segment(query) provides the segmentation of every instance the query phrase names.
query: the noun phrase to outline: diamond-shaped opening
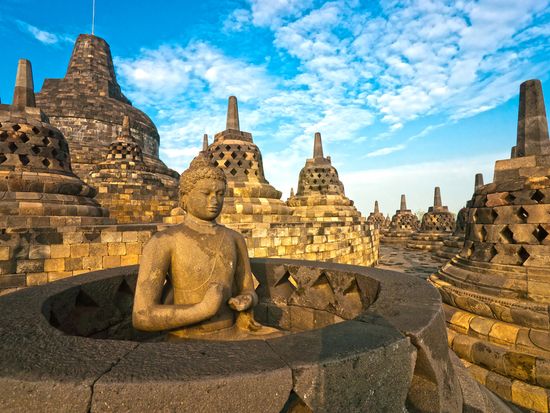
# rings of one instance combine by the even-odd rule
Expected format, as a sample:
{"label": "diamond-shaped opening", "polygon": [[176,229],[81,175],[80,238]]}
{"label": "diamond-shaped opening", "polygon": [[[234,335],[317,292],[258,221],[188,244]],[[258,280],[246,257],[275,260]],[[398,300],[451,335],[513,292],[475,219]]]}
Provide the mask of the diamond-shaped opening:
{"label": "diamond-shaped opening", "polygon": [[18,124],[14,124],[12,127],[12,129],[15,131],[17,131],[22,127]]}
{"label": "diamond-shaped opening", "polygon": [[239,155],[234,151],[232,152],[231,152],[230,156],[234,159]]}
{"label": "diamond-shaped opening", "polygon": [[24,133],[20,136],[20,140],[24,143],[28,142],[31,139]]}
{"label": "diamond-shaped opening", "polygon": [[19,155],[19,159],[22,164],[26,166],[29,162],[29,159],[27,155]]}
{"label": "diamond-shaped opening", "polygon": [[544,200],[545,196],[541,191],[537,189],[533,194],[531,197],[531,199],[538,203],[540,203]]}
{"label": "diamond-shaped opening", "polygon": [[225,167],[229,167],[231,164],[232,163],[228,160],[227,159],[224,163]]}
{"label": "diamond-shaped opening", "polygon": [[331,287],[327,276],[325,272],[321,272],[320,276],[319,276],[311,286],[314,287],[321,287],[326,286]]}
{"label": "diamond-shaped opening", "polygon": [[238,166],[242,166],[242,162],[240,159],[237,163]]}
{"label": "diamond-shaped opening", "polygon": [[258,172],[256,169],[255,174],[257,176],[258,176]]}
{"label": "diamond-shaped opening", "polygon": [[527,211],[522,207],[520,207],[517,212],[516,215],[524,222],[526,222],[529,215]]}
{"label": "diamond-shaped opening", "polygon": [[520,247],[520,248],[517,253],[519,258],[520,258],[520,264],[524,264],[530,256],[530,255],[524,247]]}
{"label": "diamond-shaped opening", "polygon": [[227,151],[231,150],[231,146],[230,145],[226,145],[225,148]]}
{"label": "diamond-shaped opening", "polygon": [[53,155],[51,156],[57,157],[59,153],[59,152],[54,148],[51,153]]}
{"label": "diamond-shaped opening", "polygon": [[4,142],[8,137],[8,135],[6,131],[1,131],[0,134],[0,142]]}
{"label": "diamond-shaped opening", "polygon": [[32,129],[31,129],[34,134],[39,134],[40,130],[35,126],[33,126]]}
{"label": "diamond-shaped opening", "polygon": [[498,254],[498,251],[494,245],[493,245],[490,250],[489,252],[490,256],[489,262],[490,261]]}
{"label": "diamond-shaped opening", "polygon": [[14,142],[10,142],[8,145],[8,149],[9,149],[11,153],[14,153],[17,149],[18,148],[16,144]]}
{"label": "diamond-shaped opening", "polygon": [[4,154],[0,154],[0,164],[1,164],[7,160],[7,158]]}
{"label": "diamond-shaped opening", "polygon": [[237,145],[237,149],[239,152],[242,148],[240,145]]}
{"label": "diamond-shaped opening", "polygon": [[504,243],[513,244],[515,243],[515,241],[513,237],[513,232],[508,228],[510,227],[506,226],[500,232],[500,236],[502,240]]}
{"label": "diamond-shaped opening", "polygon": [[233,168],[233,169],[230,170],[230,172],[233,176],[237,174],[237,170]]}
{"label": "diamond-shaped opening", "polygon": [[250,173],[248,169],[245,169],[244,172],[247,176],[249,173]]}
{"label": "diamond-shaped opening", "polygon": [[35,154],[36,155],[40,153],[40,148],[35,145],[34,144],[31,148],[31,152]]}
{"label": "diamond-shaped opening", "polygon": [[224,158],[224,156],[223,152],[220,152],[218,155],[218,156],[220,159]]}
{"label": "diamond-shaped opening", "polygon": [[86,293],[81,290],[80,290],[76,298],[75,302],[75,306],[78,307],[99,307],[99,305]]}
{"label": "diamond-shaped opening", "polygon": [[47,146],[48,145],[50,144],[50,139],[47,137],[46,137],[42,139],[43,144]]}
{"label": "diamond-shaped opening", "polygon": [[482,226],[480,233],[481,233],[481,241],[484,242],[486,241],[487,235],[487,231],[485,227],[486,226]]}
{"label": "diamond-shaped opening", "polygon": [[42,163],[45,167],[49,167],[51,163],[50,162],[48,159],[43,159]]}
{"label": "diamond-shaped opening", "polygon": [[276,287],[287,283],[291,285],[292,290],[297,290],[295,289],[299,286],[298,285],[296,281],[292,276],[288,270],[287,270],[279,280],[275,283],[274,287]]}
{"label": "diamond-shaped opening", "polygon": [[512,204],[513,202],[516,198],[512,193],[508,193],[504,199],[508,204]]}
{"label": "diamond-shaped opening", "polygon": [[492,209],[491,213],[491,217],[493,224],[498,217],[498,214],[496,210],[494,209]]}
{"label": "diamond-shaped opening", "polygon": [[532,234],[533,234],[536,239],[541,243],[546,239],[549,234],[542,225],[539,224],[534,230]]}

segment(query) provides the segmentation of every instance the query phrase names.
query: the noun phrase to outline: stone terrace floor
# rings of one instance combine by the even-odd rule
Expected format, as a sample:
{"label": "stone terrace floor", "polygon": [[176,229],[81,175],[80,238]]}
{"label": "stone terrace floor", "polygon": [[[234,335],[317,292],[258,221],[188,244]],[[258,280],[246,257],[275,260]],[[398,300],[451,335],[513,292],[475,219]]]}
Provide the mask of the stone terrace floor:
{"label": "stone terrace floor", "polygon": [[395,245],[381,244],[379,262],[376,268],[391,270],[408,274],[419,276],[426,279],[444,264],[433,259],[431,253],[427,251],[407,249],[404,245]]}

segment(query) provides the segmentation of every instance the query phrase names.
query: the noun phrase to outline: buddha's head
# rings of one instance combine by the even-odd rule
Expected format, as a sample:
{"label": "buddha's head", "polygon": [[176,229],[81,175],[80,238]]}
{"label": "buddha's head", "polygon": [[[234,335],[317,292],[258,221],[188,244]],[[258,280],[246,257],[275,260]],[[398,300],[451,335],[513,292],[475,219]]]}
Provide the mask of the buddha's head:
{"label": "buddha's head", "polygon": [[180,179],[180,206],[189,214],[202,220],[211,221],[215,219],[221,212],[226,188],[226,178],[224,172],[218,167],[213,164],[208,157],[201,153],[191,163],[188,169],[183,172]]}

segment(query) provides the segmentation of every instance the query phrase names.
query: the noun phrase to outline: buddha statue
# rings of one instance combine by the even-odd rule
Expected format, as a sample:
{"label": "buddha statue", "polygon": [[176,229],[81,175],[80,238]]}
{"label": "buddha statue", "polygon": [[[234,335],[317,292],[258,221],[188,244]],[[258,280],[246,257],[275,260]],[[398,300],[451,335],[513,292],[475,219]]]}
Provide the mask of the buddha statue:
{"label": "buddha statue", "polygon": [[278,330],[263,326],[254,320],[252,308],[258,303],[245,240],[241,234],[217,223],[216,219],[221,212],[226,188],[226,177],[221,169],[214,165],[203,152],[191,162],[190,166],[180,177],[180,204],[186,214],[182,223],[155,234],[144,247],[137,282],[132,319],[135,329],[147,331],[169,331],[169,339],[186,338],[195,338],[217,340],[235,340],[266,337],[277,334]]}

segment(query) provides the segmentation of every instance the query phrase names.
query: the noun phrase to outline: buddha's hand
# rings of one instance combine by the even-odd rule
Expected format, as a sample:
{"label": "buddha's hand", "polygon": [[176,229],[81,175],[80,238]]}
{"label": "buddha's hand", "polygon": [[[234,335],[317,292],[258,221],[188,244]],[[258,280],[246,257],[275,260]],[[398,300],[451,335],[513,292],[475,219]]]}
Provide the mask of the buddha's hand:
{"label": "buddha's hand", "polygon": [[211,283],[206,291],[203,299],[201,303],[204,309],[210,317],[214,316],[218,311],[222,303],[223,297],[223,288],[222,284],[218,283]]}
{"label": "buddha's hand", "polygon": [[251,294],[244,294],[229,298],[228,303],[229,307],[236,311],[243,311],[249,309],[253,304],[253,298]]}

